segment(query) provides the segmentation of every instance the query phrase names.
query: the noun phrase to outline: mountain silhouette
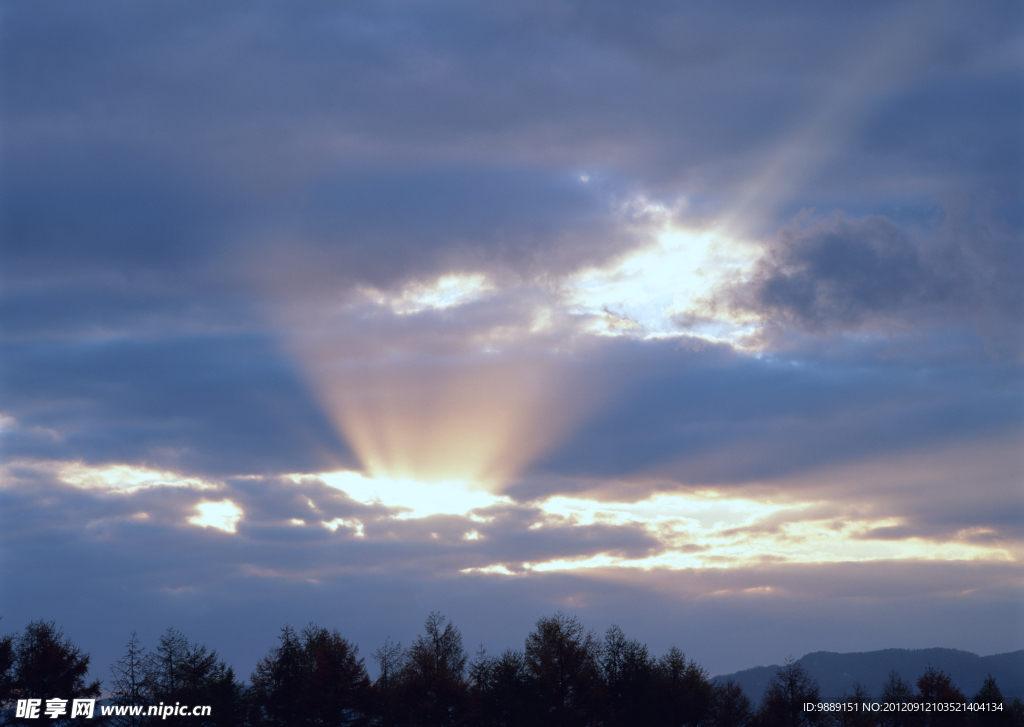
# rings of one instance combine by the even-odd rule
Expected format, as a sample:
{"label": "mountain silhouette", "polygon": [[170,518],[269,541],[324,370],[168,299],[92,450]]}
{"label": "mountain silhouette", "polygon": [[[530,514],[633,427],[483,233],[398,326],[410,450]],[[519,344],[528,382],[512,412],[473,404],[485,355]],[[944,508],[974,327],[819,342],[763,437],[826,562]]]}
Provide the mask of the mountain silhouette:
{"label": "mountain silhouette", "polygon": [[[889,649],[867,652],[839,653],[822,651],[807,654],[797,660],[819,684],[821,700],[826,701],[837,701],[846,693],[852,693],[856,681],[868,688],[873,699],[878,699],[890,671],[895,670],[912,685],[929,666],[943,670],[969,699],[979,690],[985,678],[990,674],[995,678],[1005,698],[1024,697],[1024,650],[984,656],[965,651],[946,648],[924,649]],[[719,683],[733,679],[755,703],[760,700],[765,688],[779,665],[757,667],[714,677],[713,681]]]}

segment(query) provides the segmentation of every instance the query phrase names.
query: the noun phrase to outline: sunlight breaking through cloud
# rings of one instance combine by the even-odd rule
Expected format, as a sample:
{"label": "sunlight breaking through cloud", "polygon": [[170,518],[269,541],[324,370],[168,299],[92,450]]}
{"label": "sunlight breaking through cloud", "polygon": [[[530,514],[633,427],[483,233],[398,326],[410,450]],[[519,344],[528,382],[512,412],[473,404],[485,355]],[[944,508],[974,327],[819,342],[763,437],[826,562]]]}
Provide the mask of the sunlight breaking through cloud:
{"label": "sunlight breaking through cloud", "polygon": [[369,477],[356,471],[339,471],[312,475],[291,474],[286,477],[297,483],[309,480],[319,480],[346,493],[352,499],[365,504],[379,504],[404,510],[394,517],[400,519],[420,518],[440,514],[464,515],[475,509],[511,502],[507,497],[494,495],[466,482],[456,481],[425,482],[407,478]]}
{"label": "sunlight breaking through cloud", "polygon": [[739,318],[723,310],[710,315],[710,305],[714,292],[724,283],[737,280],[748,274],[762,254],[761,246],[737,240],[717,229],[692,230],[666,225],[658,234],[655,243],[628,253],[609,265],[582,271],[568,280],[569,304],[575,313],[591,317],[590,332],[600,335],[632,335],[648,339],[689,333],[716,341],[735,342],[754,331],[754,318]]}
{"label": "sunlight breaking through cloud", "polygon": [[199,514],[189,518],[189,522],[195,525],[214,528],[230,533],[235,533],[237,524],[244,514],[242,510],[230,500],[225,500],[216,502],[202,502],[195,507]]}

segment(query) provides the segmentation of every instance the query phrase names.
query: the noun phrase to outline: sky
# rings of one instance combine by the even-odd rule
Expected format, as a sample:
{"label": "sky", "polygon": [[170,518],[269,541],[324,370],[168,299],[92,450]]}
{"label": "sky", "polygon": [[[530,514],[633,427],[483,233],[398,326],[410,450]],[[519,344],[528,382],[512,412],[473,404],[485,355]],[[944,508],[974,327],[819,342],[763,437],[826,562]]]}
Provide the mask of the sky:
{"label": "sky", "polygon": [[368,656],[387,636],[409,644],[431,610],[452,618],[470,649],[518,647],[538,619],[563,610],[601,633],[614,622],[660,655],[674,644],[716,674],[814,652],[950,646],[986,655],[1024,648],[1024,302],[1023,7],[1012,0],[764,3],[573,0],[137,3],[120,0],[5,0],[0,17],[2,145],[0,290],[0,632],[11,633],[36,618],[55,619],[91,657],[100,679],[135,629],[150,648],[170,625],[215,649],[245,677],[287,624],[336,627]]}

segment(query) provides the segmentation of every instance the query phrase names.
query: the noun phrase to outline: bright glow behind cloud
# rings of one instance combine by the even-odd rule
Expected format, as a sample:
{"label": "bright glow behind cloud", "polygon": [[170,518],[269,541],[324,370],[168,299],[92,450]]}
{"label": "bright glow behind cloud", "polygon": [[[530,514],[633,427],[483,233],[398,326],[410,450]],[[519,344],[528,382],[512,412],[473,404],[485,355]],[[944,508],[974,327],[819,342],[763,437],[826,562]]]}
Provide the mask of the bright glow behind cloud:
{"label": "bright glow behind cloud", "polygon": [[[750,332],[755,321],[708,315],[708,302],[718,286],[749,273],[761,249],[733,239],[720,230],[683,229],[668,222],[669,209],[640,199],[634,203],[659,220],[655,242],[625,254],[607,265],[590,268],[544,284],[519,280],[502,289],[482,273],[452,273],[435,278],[411,281],[394,291],[364,289],[362,301],[341,300],[332,305],[295,307],[282,323],[290,345],[322,403],[367,474],[380,479],[439,482],[464,481],[496,489],[509,482],[564,437],[580,417],[600,403],[594,387],[571,398],[560,395],[571,387],[559,369],[561,358],[574,355],[581,333],[646,338],[691,335],[734,342]],[[468,317],[457,309],[479,303]],[[354,322],[366,320],[372,331]]]}
{"label": "bright glow behind cloud", "polygon": [[[739,278],[750,271],[762,251],[759,246],[734,240],[719,230],[688,230],[668,225],[659,234],[654,244],[631,252],[608,266],[587,269],[568,280],[569,302],[576,312],[595,317],[591,331],[603,335],[633,335],[646,338],[680,335],[680,320],[704,317],[713,292],[723,283]],[[706,320],[686,333],[695,333],[714,340],[734,340],[751,331],[751,322],[721,316]]]}
{"label": "bright glow behind cloud", "polygon": [[288,475],[297,484],[307,479],[318,479],[333,487],[344,491],[349,497],[364,504],[379,503],[389,507],[401,508],[406,511],[396,516],[401,519],[418,518],[441,514],[465,515],[474,509],[511,501],[507,498],[493,495],[469,483],[456,481],[424,482],[406,478],[368,477],[355,471],[340,471],[315,475]]}
{"label": "bright glow behind cloud", "polygon": [[243,510],[229,500],[214,502],[202,502],[197,505],[198,515],[189,518],[190,523],[204,527],[210,527],[231,533],[236,532],[236,525],[243,515]]}

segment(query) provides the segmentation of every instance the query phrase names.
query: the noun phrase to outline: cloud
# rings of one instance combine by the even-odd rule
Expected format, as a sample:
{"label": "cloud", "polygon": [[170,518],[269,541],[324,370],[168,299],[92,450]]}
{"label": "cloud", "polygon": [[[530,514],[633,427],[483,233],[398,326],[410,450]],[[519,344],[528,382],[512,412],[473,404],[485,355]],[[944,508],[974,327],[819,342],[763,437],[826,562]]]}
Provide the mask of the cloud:
{"label": "cloud", "polygon": [[140,467],[184,469],[197,474],[234,474],[265,470],[288,472],[317,461],[324,469],[329,462],[351,461],[351,455],[323,416],[289,362],[283,359],[266,335],[234,335],[229,334],[161,338],[39,341],[4,345],[6,410],[11,422],[2,433],[7,458],[24,456],[95,462],[126,462]]}
{"label": "cloud", "polygon": [[[641,558],[661,547],[642,523],[570,522],[531,507],[501,506],[476,512],[487,522],[452,515],[400,520],[384,507],[359,504],[333,488],[311,480],[301,485],[251,479],[221,483],[215,491],[163,486],[109,494],[37,478],[3,490],[5,572],[20,586],[4,592],[4,608],[15,629],[21,620],[54,613],[57,593],[79,614],[61,618],[102,664],[117,657],[117,644],[133,627],[157,636],[170,622],[223,651],[245,674],[284,621],[316,620],[341,626],[365,648],[415,627],[430,608],[442,607],[491,649],[520,642],[537,616],[567,607],[601,628],[616,620],[663,652],[674,641],[707,665],[746,664],[752,653],[846,643],[836,636],[824,637],[827,623],[864,627],[887,612],[874,630],[867,628],[856,643],[934,645],[935,634],[970,613],[995,617],[986,630],[971,618],[952,643],[988,651],[1011,649],[1015,633],[1006,605],[1019,603],[1019,565],[1003,560],[888,559],[841,563],[792,562],[770,558],[729,568],[600,567],[557,572],[518,569],[519,577],[461,572],[515,559],[554,563],[604,553],[613,558]],[[230,500],[244,513],[234,533],[190,524],[197,503]],[[762,633],[750,650],[722,651],[722,639],[755,636],[751,623],[771,623],[773,636]],[[794,638],[785,614],[818,612],[802,622],[813,636]],[[320,524],[337,518],[362,522],[365,536],[344,525],[334,531]],[[98,620],[88,606],[99,599],[116,618]],[[646,604],[640,621],[630,615],[639,593]],[[711,628],[720,633],[709,641],[690,631]],[[512,605],[526,614],[494,620]],[[642,626],[652,618],[659,630]]]}
{"label": "cloud", "polygon": [[[759,481],[732,488],[688,487],[662,480],[655,494],[642,495],[625,483],[620,492],[634,496],[627,502],[609,492],[540,497],[526,503],[473,491],[458,483],[398,482],[344,471],[278,478],[255,476],[204,481],[170,472],[154,473],[127,466],[21,460],[5,466],[6,494],[12,513],[26,520],[10,537],[28,538],[49,513],[60,513],[64,528],[78,529],[81,542],[118,540],[145,527],[186,538],[194,525],[218,527],[237,538],[232,550],[261,570],[287,578],[332,579],[344,572],[404,571],[413,568],[442,575],[499,567],[513,573],[552,570],[747,568],[753,563],[798,563],[936,560],[1014,563],[1021,549],[1021,531],[1006,514],[1022,463],[1006,450],[1009,441],[947,453],[920,453],[891,461],[833,467],[774,481]],[[965,482],[1004,506],[998,511],[962,491]],[[274,551],[266,549],[274,543],[293,545]],[[317,551],[324,553],[297,568]]]}
{"label": "cloud", "polygon": [[772,325],[791,326],[817,334],[847,330],[906,331],[940,323],[946,327],[955,321],[985,325],[989,320],[1005,326],[1021,312],[1020,293],[1007,277],[1008,272],[1021,269],[1019,246],[1012,232],[992,228],[975,212],[972,219],[963,219],[962,210],[954,208],[931,241],[879,215],[854,220],[839,213],[782,229],[748,280],[731,288],[731,306],[760,314]]}

